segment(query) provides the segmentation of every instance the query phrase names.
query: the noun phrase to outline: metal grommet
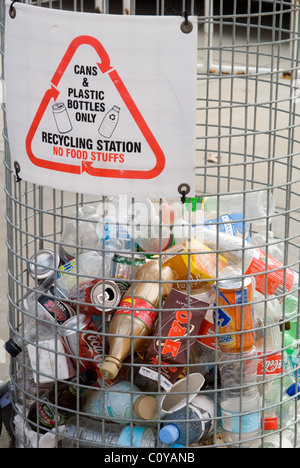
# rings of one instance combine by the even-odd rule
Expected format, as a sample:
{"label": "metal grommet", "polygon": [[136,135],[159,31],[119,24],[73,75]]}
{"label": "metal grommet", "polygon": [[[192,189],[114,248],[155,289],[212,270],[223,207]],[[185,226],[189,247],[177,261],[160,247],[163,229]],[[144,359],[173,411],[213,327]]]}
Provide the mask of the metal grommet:
{"label": "metal grommet", "polygon": [[14,165],[15,171],[16,181],[19,182],[22,180],[19,176],[20,171],[21,169],[19,163],[16,161],[15,160]]}
{"label": "metal grommet", "polygon": [[16,16],[16,11],[15,7],[11,5],[9,9],[9,15],[13,20]]}
{"label": "metal grommet", "polygon": [[12,19],[14,19],[16,16],[16,10],[14,6],[13,7],[14,3],[18,0],[13,0],[9,8],[9,14]]}
{"label": "metal grommet", "polygon": [[181,25],[181,31],[186,34],[187,34],[191,33],[193,29],[193,25],[188,19],[188,14],[186,11],[183,16],[184,16],[185,20]]}
{"label": "metal grommet", "polygon": [[190,191],[190,187],[187,183],[183,183],[179,185],[178,190],[179,194],[181,195],[181,199],[182,203],[185,203],[186,197],[186,196]]}

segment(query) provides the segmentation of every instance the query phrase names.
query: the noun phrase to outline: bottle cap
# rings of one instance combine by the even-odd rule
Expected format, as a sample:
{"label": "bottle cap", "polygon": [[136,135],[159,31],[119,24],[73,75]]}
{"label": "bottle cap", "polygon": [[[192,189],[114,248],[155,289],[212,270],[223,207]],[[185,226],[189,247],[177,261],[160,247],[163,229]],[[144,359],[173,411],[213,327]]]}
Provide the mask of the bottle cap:
{"label": "bottle cap", "polygon": [[79,379],[81,384],[91,386],[98,380],[98,376],[97,372],[91,369],[87,369],[86,371],[81,374]]}
{"label": "bottle cap", "polygon": [[179,438],[180,434],[179,430],[176,425],[172,424],[168,424],[161,429],[160,428],[159,436],[161,441],[166,444],[172,444],[176,442]]}
{"label": "bottle cap", "polygon": [[155,398],[146,395],[142,395],[137,398],[137,399],[134,405],[133,410],[135,414],[138,418],[146,420],[150,420],[154,418],[158,411],[158,404]]}
{"label": "bottle cap", "polygon": [[300,400],[300,382],[299,384],[298,382],[296,387],[296,383],[293,383],[286,391],[286,393],[290,396],[297,396],[297,400]]}
{"label": "bottle cap", "polygon": [[269,431],[278,429],[278,421],[277,417],[272,417],[274,418],[264,418],[264,421],[262,421],[263,425],[263,429]]}
{"label": "bottle cap", "polygon": [[5,344],[4,347],[9,354],[13,357],[15,357],[23,350],[16,344],[13,339],[9,339]]}
{"label": "bottle cap", "polygon": [[103,377],[107,379],[115,379],[122,365],[120,361],[112,356],[107,356],[104,361],[100,368],[100,371]]}

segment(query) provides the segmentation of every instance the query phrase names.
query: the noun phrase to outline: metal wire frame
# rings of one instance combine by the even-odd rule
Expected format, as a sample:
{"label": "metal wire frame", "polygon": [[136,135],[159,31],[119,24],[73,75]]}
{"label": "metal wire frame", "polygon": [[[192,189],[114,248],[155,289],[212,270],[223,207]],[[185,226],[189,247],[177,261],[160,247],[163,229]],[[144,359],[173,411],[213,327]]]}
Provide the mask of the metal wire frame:
{"label": "metal wire frame", "polygon": [[[300,206],[299,121],[300,115],[297,78],[299,70],[299,3],[286,1],[258,2],[258,13],[251,13],[251,2],[247,1],[247,13],[238,13],[238,1],[233,1],[233,15],[224,14],[225,2],[220,1],[220,12],[215,14],[212,1],[204,4],[203,15],[199,16],[199,52],[197,116],[198,114],[196,176],[198,196],[213,195],[217,196],[217,214],[223,195],[230,193],[243,194],[243,213],[246,213],[246,195],[263,189],[269,206],[272,195],[276,201],[276,212],[263,218],[263,238],[258,245],[268,253],[276,246],[282,246],[283,265],[299,271],[300,248],[299,239]],[[24,319],[27,315],[21,303],[29,292],[38,292],[38,284],[29,276],[28,259],[40,249],[49,247],[58,253],[65,222],[70,218],[76,221],[76,247],[79,254],[79,207],[89,204],[96,206],[110,202],[104,197],[96,199],[82,195],[65,193],[17,180],[10,164],[9,144],[5,124],[4,129],[5,150],[7,242],[8,254],[8,287],[9,325],[12,336],[19,334],[24,343],[36,344],[24,336]],[[33,369],[26,354],[11,361],[11,375],[15,398],[14,403],[15,412],[24,423],[28,422],[27,409],[30,404],[41,400],[43,388],[42,379],[48,373],[38,367],[36,371],[37,383],[32,380]],[[187,375],[210,364],[214,372],[212,389],[203,392],[213,397],[215,412],[215,426],[208,440],[198,448],[215,447],[222,444],[219,429],[222,418],[218,412],[219,400],[223,390],[218,386],[219,357],[215,350],[213,360],[209,362],[191,363],[189,346],[187,352]],[[254,306],[263,308],[263,322],[256,331],[264,337],[279,325],[267,323],[269,298],[254,299]],[[266,386],[271,381],[264,370],[260,383],[262,397],[261,418],[270,407],[266,402]],[[130,362],[123,365],[129,369],[132,401],[135,393],[133,386],[134,371],[141,364],[134,362],[134,349],[131,343]],[[293,446],[299,446],[298,405],[295,399],[295,414],[288,424],[294,431]],[[23,424],[21,431],[16,433],[19,445],[31,447]],[[280,378],[280,417],[284,412],[284,377],[281,369]],[[283,302],[280,324],[284,329],[291,319]],[[61,1],[31,2],[38,5],[63,8],[65,4]],[[173,3],[156,1],[156,14],[164,14],[164,10]],[[263,9],[263,3],[272,4],[271,26],[263,22],[269,16]],[[191,15],[196,11],[196,2],[183,2],[178,13],[190,7]],[[250,444],[265,443],[262,435],[252,435],[246,441]],[[136,14],[137,2],[131,0],[129,4],[124,1],[123,8],[130,8],[130,14]],[[217,285],[220,277],[219,265],[222,248],[217,244],[216,252],[217,262]],[[55,349],[55,386],[59,383],[57,363],[61,352]],[[279,353],[283,356],[291,347],[285,343],[283,333]],[[84,11],[86,2],[74,2],[69,9]],[[299,307],[292,317],[299,337]],[[57,425],[54,430],[56,447],[60,445],[60,431]],[[112,2],[104,1],[103,12],[111,13]],[[1,4],[1,18],[2,46],[4,42],[3,4]],[[258,231],[254,218],[250,228],[251,237]],[[74,414],[78,419],[83,414],[78,402]],[[281,445],[284,437],[283,425],[277,431]],[[126,421],[132,428],[135,421],[132,412]],[[163,213],[163,200],[158,201],[160,221]],[[36,336],[44,321],[39,318],[36,322]],[[191,229],[193,212],[189,203],[189,229]],[[239,418],[249,414],[240,404]],[[238,390],[243,391],[245,384],[242,374]],[[226,442],[226,446],[241,444],[241,428],[238,443]],[[114,418],[102,419],[102,428]],[[245,260],[247,248],[244,244],[241,257]],[[163,419],[157,419],[157,430],[163,425]],[[163,365],[159,357],[158,364],[159,377]],[[57,413],[60,409],[57,399],[53,405]],[[265,344],[262,355],[265,359],[268,354]],[[293,371],[298,381],[298,363]],[[189,420],[187,412],[185,420],[189,434]],[[156,338],[163,342],[165,337],[160,333]],[[108,334],[100,331],[105,342]],[[44,346],[40,344],[36,346],[36,353]],[[290,22],[286,25],[286,15],[290,15]],[[237,360],[246,360],[241,353]],[[185,392],[186,404],[190,391]],[[216,329],[215,338],[221,336]],[[225,36],[230,27],[230,37]],[[162,311],[162,300],[158,308]],[[299,300],[299,286],[296,294]],[[105,324],[102,317],[102,331]],[[163,256],[159,253],[159,263]],[[103,251],[104,244],[98,250]]]}

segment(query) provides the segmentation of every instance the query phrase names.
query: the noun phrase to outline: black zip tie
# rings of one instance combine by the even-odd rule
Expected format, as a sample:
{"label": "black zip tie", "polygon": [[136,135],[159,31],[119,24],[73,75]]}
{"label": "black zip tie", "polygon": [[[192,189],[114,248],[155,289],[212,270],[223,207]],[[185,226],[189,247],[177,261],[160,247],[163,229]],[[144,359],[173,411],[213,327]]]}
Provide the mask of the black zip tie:
{"label": "black zip tie", "polygon": [[14,163],[15,173],[16,178],[16,182],[20,182],[22,180],[19,175],[21,169],[19,164],[16,160]]}
{"label": "black zip tie", "polygon": [[188,19],[188,13],[186,10],[183,14],[185,20],[181,25],[181,31],[186,34],[187,34],[191,33],[193,29],[193,25]]}
{"label": "black zip tie", "polygon": [[14,19],[16,16],[16,10],[14,6],[13,5],[19,0],[13,0],[9,8],[9,14],[12,19]]}
{"label": "black zip tie", "polygon": [[178,191],[181,196],[181,200],[182,204],[184,204],[186,200],[186,196],[190,191],[190,186],[188,184],[184,183],[183,183],[179,185],[178,190]]}

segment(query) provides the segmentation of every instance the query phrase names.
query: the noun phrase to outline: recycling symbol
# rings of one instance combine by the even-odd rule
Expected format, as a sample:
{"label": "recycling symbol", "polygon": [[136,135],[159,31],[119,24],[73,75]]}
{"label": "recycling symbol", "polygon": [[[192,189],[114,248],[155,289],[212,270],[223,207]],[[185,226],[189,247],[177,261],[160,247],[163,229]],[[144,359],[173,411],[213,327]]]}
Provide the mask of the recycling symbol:
{"label": "recycling symbol", "polygon": [[[30,160],[34,165],[51,170],[75,174],[87,173],[91,176],[98,177],[133,179],[152,179],[161,174],[165,167],[166,161],[165,154],[138,108],[115,67],[111,65],[109,55],[99,40],[93,36],[83,35],[73,39],[69,45],[50,82],[50,86],[46,91],[36,112],[26,137],[26,152]],[[50,159],[39,152],[35,152],[33,142],[35,137],[42,126],[41,122],[48,108],[52,108],[55,115],[57,130],[62,134],[72,131],[72,126],[64,110],[63,103],[58,99],[61,92],[61,80],[76,52],[83,45],[93,47],[101,61],[94,64],[99,74],[106,75],[116,90],[122,101],[128,110],[130,116],[148,145],[151,153],[155,156],[152,168],[146,170],[136,169],[118,169],[110,167],[95,167],[92,160],[80,160],[71,163]],[[98,133],[106,138],[110,138],[118,125],[120,108],[115,105],[105,116],[98,129]],[[86,86],[85,81],[82,86]]]}

